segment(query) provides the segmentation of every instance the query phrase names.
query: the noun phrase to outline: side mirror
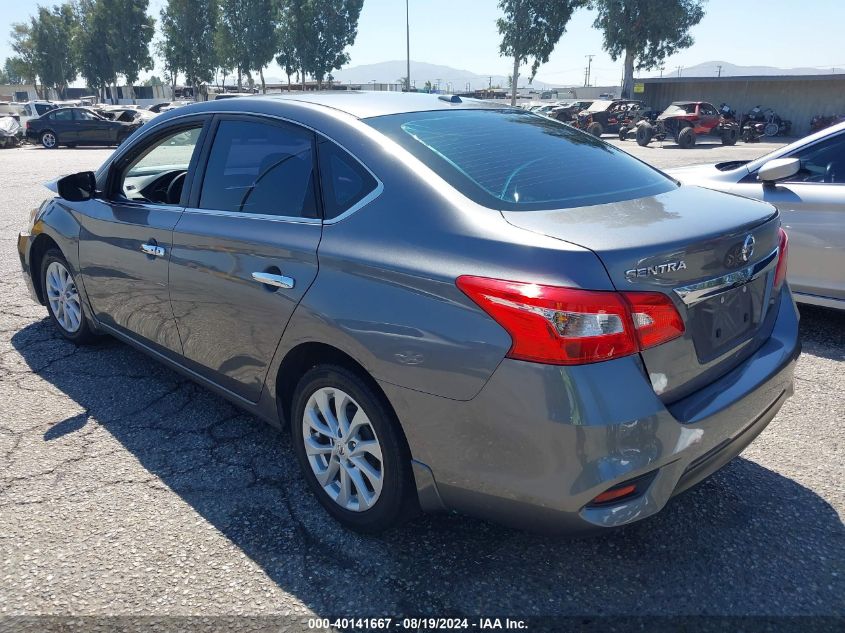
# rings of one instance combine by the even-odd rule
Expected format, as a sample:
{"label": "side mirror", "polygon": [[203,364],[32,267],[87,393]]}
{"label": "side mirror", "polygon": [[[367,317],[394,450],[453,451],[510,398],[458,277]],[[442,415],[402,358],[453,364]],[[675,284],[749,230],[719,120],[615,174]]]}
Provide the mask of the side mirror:
{"label": "side mirror", "polygon": [[69,175],[61,178],[56,182],[58,195],[65,200],[73,202],[79,202],[88,200],[95,197],[96,189],[96,178],[93,172],[88,171]]}
{"label": "side mirror", "polygon": [[797,174],[801,167],[800,159],[794,158],[783,158],[781,159],[774,159],[767,162],[758,170],[757,179],[765,184],[772,184],[776,182],[793,176]]}

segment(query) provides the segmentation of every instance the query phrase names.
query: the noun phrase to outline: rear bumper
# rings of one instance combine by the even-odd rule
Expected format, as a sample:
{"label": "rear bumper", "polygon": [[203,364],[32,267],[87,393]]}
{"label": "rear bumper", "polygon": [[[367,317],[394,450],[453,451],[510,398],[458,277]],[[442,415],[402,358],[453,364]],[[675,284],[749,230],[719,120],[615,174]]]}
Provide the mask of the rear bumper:
{"label": "rear bumper", "polygon": [[[459,403],[382,383],[403,425],[414,460],[423,509],[457,510],[518,527],[557,532],[577,532],[624,525],[660,511],[671,497],[697,483],[738,455],[767,425],[793,391],[793,371],[800,349],[797,312],[789,292],[783,292],[772,336],[743,364],[698,392],[667,407],[655,396],[638,356],[578,367],[557,367],[505,359],[475,399]],[[587,504],[599,494],[620,483],[648,474],[653,478],[643,494],[611,506],[592,507]]]}

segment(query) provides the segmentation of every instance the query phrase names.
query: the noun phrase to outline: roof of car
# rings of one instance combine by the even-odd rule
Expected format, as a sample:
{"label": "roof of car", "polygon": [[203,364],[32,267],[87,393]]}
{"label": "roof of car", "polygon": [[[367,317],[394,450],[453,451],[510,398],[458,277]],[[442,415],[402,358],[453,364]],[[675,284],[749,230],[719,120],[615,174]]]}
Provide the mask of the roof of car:
{"label": "roof of car", "polygon": [[365,118],[410,112],[454,109],[511,108],[508,103],[496,103],[460,97],[420,93],[361,91],[321,91],[321,92],[263,95],[248,96],[207,102],[227,109],[238,110],[244,101],[259,101],[266,102],[293,101],[303,103],[308,103],[338,110],[359,118]]}

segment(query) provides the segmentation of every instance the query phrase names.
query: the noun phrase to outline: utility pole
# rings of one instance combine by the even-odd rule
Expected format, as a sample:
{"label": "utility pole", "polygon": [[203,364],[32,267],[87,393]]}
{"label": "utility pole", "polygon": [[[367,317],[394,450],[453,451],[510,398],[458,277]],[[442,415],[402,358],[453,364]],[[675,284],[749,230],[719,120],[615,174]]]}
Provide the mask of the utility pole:
{"label": "utility pole", "polygon": [[721,74],[723,66],[720,64],[721,65],[717,65],[718,72],[717,77],[721,77]]}
{"label": "utility pole", "polygon": [[410,92],[411,87],[410,70],[410,56],[409,33],[409,0],[406,0],[406,70],[406,91]]}
{"label": "utility pole", "polygon": [[592,60],[595,55],[592,54],[584,56],[588,58],[588,64],[585,70],[585,81],[584,86],[586,87],[590,85],[590,81],[591,65]]}

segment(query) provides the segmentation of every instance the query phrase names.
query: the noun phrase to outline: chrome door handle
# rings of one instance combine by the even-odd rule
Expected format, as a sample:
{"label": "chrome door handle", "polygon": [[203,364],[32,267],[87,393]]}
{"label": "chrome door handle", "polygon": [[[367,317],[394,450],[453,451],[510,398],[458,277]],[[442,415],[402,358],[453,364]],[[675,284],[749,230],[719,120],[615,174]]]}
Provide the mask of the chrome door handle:
{"label": "chrome door handle", "polygon": [[145,244],[147,243],[141,245],[140,250],[146,254],[152,256],[159,257],[163,257],[165,254],[165,250],[163,247],[151,244]]}
{"label": "chrome door handle", "polygon": [[286,289],[290,289],[294,288],[295,282],[293,278],[285,276],[262,272],[252,272],[252,278],[262,284]]}

